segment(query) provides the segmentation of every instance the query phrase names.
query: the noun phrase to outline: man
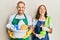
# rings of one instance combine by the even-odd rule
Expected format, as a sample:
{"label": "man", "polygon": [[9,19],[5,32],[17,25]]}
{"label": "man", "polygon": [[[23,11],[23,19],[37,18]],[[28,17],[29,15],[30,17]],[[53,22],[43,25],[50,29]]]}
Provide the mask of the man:
{"label": "man", "polygon": [[32,18],[26,14],[24,13],[25,7],[25,3],[21,1],[20,0],[17,4],[17,13],[10,16],[9,21],[7,25],[8,31],[9,37],[10,35],[11,40],[30,40],[30,38],[29,37],[33,30],[32,23]]}

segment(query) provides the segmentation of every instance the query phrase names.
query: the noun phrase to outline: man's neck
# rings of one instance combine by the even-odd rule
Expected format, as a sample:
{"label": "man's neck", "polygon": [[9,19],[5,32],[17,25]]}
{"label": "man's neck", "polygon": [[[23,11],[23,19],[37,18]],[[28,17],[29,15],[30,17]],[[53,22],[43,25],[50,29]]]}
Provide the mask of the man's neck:
{"label": "man's neck", "polygon": [[18,13],[19,16],[20,14],[20,16],[25,14],[23,13]]}

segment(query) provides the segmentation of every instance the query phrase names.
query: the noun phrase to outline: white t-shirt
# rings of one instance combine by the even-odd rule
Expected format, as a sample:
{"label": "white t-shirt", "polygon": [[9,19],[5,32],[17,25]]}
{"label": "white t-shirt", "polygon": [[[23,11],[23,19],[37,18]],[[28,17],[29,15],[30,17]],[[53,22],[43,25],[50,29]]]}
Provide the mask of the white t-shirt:
{"label": "white t-shirt", "polygon": [[[21,38],[25,35],[27,30],[18,30],[14,29],[14,24],[13,26],[12,22],[16,14],[14,14],[10,16],[9,19],[7,26],[6,25],[7,28],[12,30],[13,32],[13,36],[17,38]],[[32,25],[32,19],[29,15],[25,14],[27,18],[28,22],[28,25]],[[25,18],[24,15],[19,16],[18,14],[16,17],[18,19],[24,19]],[[26,24],[22,21],[24,20],[22,20],[18,23],[19,27],[20,28],[22,24]],[[21,37],[21,35],[22,35],[22,36]]]}
{"label": "white t-shirt", "polygon": [[[36,20],[38,19],[33,19],[33,27],[35,27],[35,25],[36,25],[38,20]],[[53,23],[51,19],[50,21],[50,27],[48,28],[53,28]],[[39,20],[40,21],[46,21],[44,20]]]}

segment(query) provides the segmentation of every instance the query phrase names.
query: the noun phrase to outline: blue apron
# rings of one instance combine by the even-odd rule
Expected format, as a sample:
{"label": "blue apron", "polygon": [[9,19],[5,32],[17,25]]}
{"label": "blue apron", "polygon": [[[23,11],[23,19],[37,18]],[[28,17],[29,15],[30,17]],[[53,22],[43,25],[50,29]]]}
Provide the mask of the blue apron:
{"label": "blue apron", "polygon": [[[43,23],[44,26],[45,22],[46,21],[37,21],[37,24],[35,26],[35,30],[33,31],[37,34],[40,34],[40,31],[42,31],[42,28],[40,27]],[[45,38],[40,39],[33,35],[32,36],[32,40],[49,40],[48,32],[46,32],[46,34]]]}

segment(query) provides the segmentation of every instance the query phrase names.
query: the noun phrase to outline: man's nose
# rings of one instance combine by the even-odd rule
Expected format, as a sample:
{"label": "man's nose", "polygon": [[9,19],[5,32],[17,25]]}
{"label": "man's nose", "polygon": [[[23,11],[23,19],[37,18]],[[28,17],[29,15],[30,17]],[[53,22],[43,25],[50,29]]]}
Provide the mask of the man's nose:
{"label": "man's nose", "polygon": [[20,10],[23,8],[18,8]]}
{"label": "man's nose", "polygon": [[22,8],[19,9],[22,10]]}

